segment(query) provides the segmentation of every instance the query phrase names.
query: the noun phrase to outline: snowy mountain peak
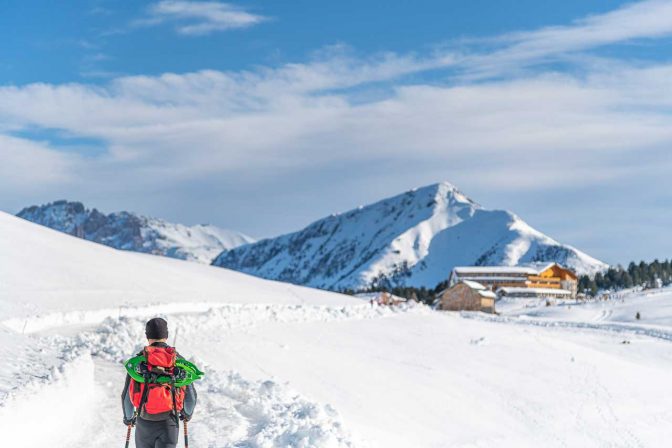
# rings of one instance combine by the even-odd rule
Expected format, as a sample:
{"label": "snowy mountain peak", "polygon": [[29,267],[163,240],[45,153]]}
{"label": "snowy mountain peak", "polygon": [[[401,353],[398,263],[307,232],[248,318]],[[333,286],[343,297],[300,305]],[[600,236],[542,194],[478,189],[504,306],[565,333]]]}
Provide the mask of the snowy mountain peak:
{"label": "snowy mountain peak", "polygon": [[88,209],[80,202],[59,200],[47,205],[26,207],[16,215],[32,222],[78,237],[120,249],[167,256],[180,259],[209,263],[221,251],[252,242],[252,238],[238,232],[222,229],[212,225],[202,224],[192,226],[170,223],[160,219],[147,217],[124,211],[106,214],[95,209]]}
{"label": "snowy mountain peak", "polygon": [[591,273],[606,268],[605,264],[569,246],[561,244],[531,227],[511,212],[485,209],[448,182],[441,182],[402,193],[375,203],[316,221],[300,231],[226,251],[219,255],[212,264],[238,270],[267,278],[329,289],[362,288],[381,283],[385,284],[432,287],[446,278],[453,267],[459,265],[515,265],[521,263],[541,261],[555,261],[583,273]]}

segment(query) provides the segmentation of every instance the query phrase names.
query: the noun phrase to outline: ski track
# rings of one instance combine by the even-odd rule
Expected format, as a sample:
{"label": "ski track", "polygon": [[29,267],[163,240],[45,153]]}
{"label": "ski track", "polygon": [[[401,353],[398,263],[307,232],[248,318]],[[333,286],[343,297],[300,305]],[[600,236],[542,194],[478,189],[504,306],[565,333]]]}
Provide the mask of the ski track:
{"label": "ski track", "polygon": [[[61,313],[3,322],[6,327],[20,333],[26,333],[36,354],[54,353],[50,360],[59,366],[52,367],[43,375],[24,379],[22,384],[14,384],[13,390],[0,399],[0,412],[23,402],[26,416],[40,408],[45,389],[57,392],[50,400],[58,403],[75,393],[78,413],[88,416],[67,429],[67,437],[57,436],[71,448],[88,447],[92,444],[106,446],[122,443],[126,428],[122,425],[119,398],[124,379],[123,361],[139,349],[144,338],[144,322],[159,311],[168,318],[174,335],[187,335],[194,329],[228,331],[249,328],[264,322],[319,322],[383,318],[406,312],[431,312],[425,306],[382,307],[366,304],[351,306],[272,305],[209,304],[188,304],[156,305],[134,308]],[[206,372],[206,377],[196,385],[201,392],[197,412],[190,426],[190,438],[195,446],[211,448],[273,448],[277,447],[324,448],[346,448],[363,445],[361,441],[355,442],[341,423],[338,413],[331,406],[313,402],[292,391],[290,387],[273,381],[247,381],[234,371],[220,371],[209,369],[206,358],[192,357]],[[26,441],[20,435],[24,425],[10,425],[5,434],[7,440]],[[69,373],[74,368],[78,369],[77,384],[67,381]],[[42,446],[42,438],[37,437],[33,446]],[[86,329],[90,324],[103,320],[92,330]],[[75,332],[73,336],[58,334],[59,328],[66,333]],[[110,417],[109,409],[119,410]],[[58,434],[59,428],[52,428],[53,434]]]}
{"label": "ski track", "polygon": [[521,317],[494,316],[469,312],[460,312],[461,318],[506,324],[565,329],[577,329],[627,334],[650,337],[667,341],[672,341],[672,330],[666,330],[662,328],[655,328],[648,326],[643,326],[624,323],[611,323],[564,321],[537,318]]}

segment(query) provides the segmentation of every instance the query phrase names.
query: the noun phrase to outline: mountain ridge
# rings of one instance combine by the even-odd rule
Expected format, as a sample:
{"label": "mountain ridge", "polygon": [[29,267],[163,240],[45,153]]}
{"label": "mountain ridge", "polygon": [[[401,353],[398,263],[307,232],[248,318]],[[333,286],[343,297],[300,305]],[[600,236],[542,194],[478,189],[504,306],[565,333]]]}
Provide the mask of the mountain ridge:
{"label": "mountain ridge", "polygon": [[511,265],[539,261],[556,261],[581,273],[593,273],[605,269],[607,265],[569,245],[562,244],[533,228],[511,211],[485,209],[447,181],[411,190],[355,209],[321,218],[298,231],[224,251],[213,261],[214,265],[238,270],[265,278],[328,289],[360,289],[372,286],[418,286],[433,287],[446,278],[454,265]]}
{"label": "mountain ridge", "polygon": [[209,264],[215,256],[223,250],[254,242],[252,238],[239,232],[219,228],[211,225],[203,224],[188,226],[125,211],[104,214],[95,208],[89,209],[80,202],[63,200],[59,200],[44,205],[25,207],[16,216],[61,232],[118,249],[147,253]]}

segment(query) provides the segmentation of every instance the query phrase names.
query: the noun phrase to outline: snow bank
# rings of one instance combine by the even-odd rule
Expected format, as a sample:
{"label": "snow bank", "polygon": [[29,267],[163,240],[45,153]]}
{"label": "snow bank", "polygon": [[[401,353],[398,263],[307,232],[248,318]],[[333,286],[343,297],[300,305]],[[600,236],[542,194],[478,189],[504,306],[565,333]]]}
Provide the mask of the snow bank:
{"label": "snow bank", "polygon": [[[0,404],[0,420],[2,427],[3,446],[8,446],[26,448],[52,446],[67,446],[87,435],[83,433],[89,414],[85,411],[96,405],[97,397],[93,372],[94,366],[91,356],[85,354],[76,357],[59,368],[43,373],[43,381],[36,381],[27,383]],[[23,372],[28,376],[41,374],[41,372]]]}
{"label": "snow bank", "polygon": [[195,446],[212,447],[281,448],[291,447],[302,448],[337,448],[354,446],[349,436],[342,426],[338,415],[333,408],[308,401],[285,387],[272,381],[248,382],[235,372],[224,373],[209,371],[204,381],[199,384],[201,390],[198,417],[194,418],[192,439]]}
{"label": "snow bank", "polygon": [[171,330],[170,343],[175,343],[175,338],[195,330],[199,332],[211,330],[236,330],[253,327],[266,322],[296,323],[301,322],[325,322],[370,319],[397,315],[403,313],[427,313],[434,312],[425,306],[412,302],[394,307],[389,307],[366,304],[339,307],[329,306],[283,305],[254,305],[220,304],[205,311],[174,315],[162,312],[164,308],[145,308],[129,309],[129,314],[118,318],[107,317],[94,331],[81,332],[74,337],[67,337],[58,335],[46,337],[46,341],[61,348],[62,353],[75,353],[85,350],[109,360],[121,362],[142,348],[141,343],[145,340],[144,329],[145,322],[149,317],[162,316],[168,321]]}
{"label": "snow bank", "polygon": [[88,325],[101,323],[106,319],[115,317],[120,318],[146,316],[153,314],[159,314],[168,315],[180,313],[201,312],[214,308],[227,306],[226,304],[213,302],[184,302],[178,303],[151,304],[144,306],[120,306],[116,308],[106,308],[94,310],[79,310],[58,312],[22,318],[13,318],[5,320],[0,323],[13,331],[28,334],[39,332],[70,325]]}

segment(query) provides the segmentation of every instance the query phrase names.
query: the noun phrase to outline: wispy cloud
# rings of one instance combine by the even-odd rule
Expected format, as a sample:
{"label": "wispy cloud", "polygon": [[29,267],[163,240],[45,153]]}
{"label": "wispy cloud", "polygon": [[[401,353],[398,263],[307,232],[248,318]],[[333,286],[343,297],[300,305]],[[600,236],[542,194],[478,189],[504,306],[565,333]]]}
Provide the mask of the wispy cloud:
{"label": "wispy cloud", "polygon": [[541,63],[579,52],[639,39],[654,39],[672,35],[672,3],[668,0],[647,0],[629,4],[604,14],[588,16],[565,26],[551,26],[531,31],[515,32],[480,41],[487,44],[487,51],[467,54],[462,63],[468,73],[485,76],[521,68],[528,65]]}
{"label": "wispy cloud", "polygon": [[136,25],[145,26],[151,26],[166,23],[174,23],[177,32],[186,35],[202,35],[234,29],[247,28],[259,24],[268,18],[249,12],[238,6],[228,3],[212,1],[163,0],[151,5],[148,9],[148,16],[136,22]]}
{"label": "wispy cloud", "polygon": [[[600,162],[611,151],[639,154],[672,142],[672,116],[666,111],[672,104],[668,97],[670,65],[643,68],[623,68],[618,72],[594,72],[586,79],[557,74],[465,85],[398,85],[384,97],[363,103],[351,103],[348,91],[333,93],[329,87],[353,86],[341,78],[363,82],[384,78],[390,59],[383,63],[331,65],[340,76],[331,78],[323,60],[314,64],[292,65],[259,73],[228,73],[209,71],[181,75],[169,74],[157,77],[135,76],[115,79],[106,88],[74,84],[57,86],[41,84],[0,88],[0,119],[14,130],[29,127],[61,129],[74,135],[99,139],[109,143],[108,163],[125,165],[129,177],[142,171],[144,182],[163,182],[163,169],[179,169],[173,180],[194,178],[221,173],[238,174],[240,169],[274,170],[278,174],[317,165],[356,163],[373,159],[404,162],[432,161],[438,164],[464,166],[463,171],[484,169],[479,160],[497,161],[497,170],[522,174],[531,169],[529,164],[546,167],[549,159],[557,159],[552,168],[546,168],[548,188],[568,182],[594,182],[599,176],[588,177],[570,167],[580,161],[586,166],[599,166],[606,179],[609,167]],[[517,188],[516,178],[527,181],[519,186],[528,187],[530,178],[523,175],[509,177],[506,188]],[[502,187],[501,178],[487,175],[482,182]],[[533,151],[537,155],[523,166],[518,160]]]}

